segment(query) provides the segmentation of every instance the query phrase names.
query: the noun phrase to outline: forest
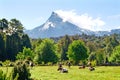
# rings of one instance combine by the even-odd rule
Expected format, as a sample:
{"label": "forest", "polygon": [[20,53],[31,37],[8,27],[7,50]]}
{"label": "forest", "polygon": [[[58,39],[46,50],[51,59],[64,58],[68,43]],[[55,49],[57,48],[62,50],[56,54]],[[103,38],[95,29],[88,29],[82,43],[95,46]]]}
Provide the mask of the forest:
{"label": "forest", "polygon": [[3,66],[12,66],[10,65],[11,63],[13,64],[17,61],[31,61],[36,65],[55,65],[61,62],[64,64],[68,63],[66,62],[71,62],[72,65],[79,65],[86,64],[89,62],[91,62],[93,66],[100,65],[119,65],[120,63],[120,34],[105,35],[103,36],[88,35],[84,34],[80,35],[76,34],[77,35],[68,35],[57,37],[47,38],[41,39],[43,38],[35,39],[30,39],[28,35],[24,33],[24,27],[20,21],[16,19],[11,19],[9,22],[7,19],[3,18],[4,19],[0,19],[0,65]]}
{"label": "forest", "polygon": [[[96,65],[98,65],[111,62],[112,63],[120,63],[120,58],[119,60],[120,52],[120,35],[118,34],[108,35],[100,36],[81,34],[83,35],[76,35],[78,34],[71,36],[67,35],[59,37],[54,38],[38,39],[30,39],[28,35],[24,33],[24,28],[22,24],[19,20],[15,19],[11,19],[9,22],[7,19],[4,18],[0,20],[0,61],[11,60],[9,61],[21,60],[25,60],[26,58],[30,58],[36,63],[40,64],[45,63],[43,64],[52,63],[54,64],[60,61],[66,62],[64,61],[72,61],[74,65],[79,63],[82,61],[86,62],[89,61],[95,62]],[[74,48],[76,49],[73,49]],[[77,63],[76,62],[77,60]]]}

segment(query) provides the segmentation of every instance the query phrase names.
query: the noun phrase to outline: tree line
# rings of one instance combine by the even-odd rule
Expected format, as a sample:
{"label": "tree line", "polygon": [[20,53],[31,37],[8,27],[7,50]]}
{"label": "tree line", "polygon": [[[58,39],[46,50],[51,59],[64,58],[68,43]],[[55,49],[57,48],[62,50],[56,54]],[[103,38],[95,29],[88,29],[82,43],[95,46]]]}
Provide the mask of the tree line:
{"label": "tree line", "polygon": [[70,61],[74,64],[84,63],[91,62],[96,65],[98,65],[106,63],[111,63],[109,62],[116,63],[120,63],[120,57],[119,59],[120,53],[120,35],[117,34],[100,36],[90,35],[86,35],[86,34],[70,36],[66,35],[62,37],[53,38],[45,39],[30,39],[29,36],[24,33],[24,28],[20,21],[16,19],[12,19],[9,21],[5,19],[0,19],[0,61],[11,60],[13,61],[18,60],[23,60],[27,59],[32,61],[36,63],[37,64],[55,64],[58,62],[65,62]]}
{"label": "tree line", "polygon": [[[56,51],[53,53],[57,55],[57,63],[58,61],[63,62],[70,61],[74,64],[84,63],[91,62],[95,65],[99,65],[109,63],[120,63],[120,58],[119,60],[120,52],[119,54],[120,50],[119,48],[120,44],[120,35],[116,34],[111,35],[99,36],[91,35],[91,36],[83,34],[82,35],[78,35],[70,36],[66,35],[62,37],[56,38],[47,39],[51,41],[52,43],[52,48],[53,46],[55,47],[51,50]],[[45,39],[41,39],[33,40],[35,39],[31,40],[33,52],[34,50],[35,54],[37,54],[34,59],[37,60],[39,58],[43,58],[41,57],[48,59],[49,57],[49,60],[47,60],[49,63],[50,57],[43,56],[48,54],[49,56],[50,51],[47,51],[48,47],[47,49],[48,44],[44,42],[48,41]],[[45,52],[42,52],[41,47],[43,46],[43,44],[47,46],[43,48],[42,49],[46,49]],[[40,60],[40,59],[37,61],[36,62],[40,63],[44,62],[44,60]],[[46,61],[45,62],[46,64]]]}
{"label": "tree line", "polygon": [[20,21],[16,19],[11,19],[9,22],[7,19],[3,18],[4,19],[0,19],[0,61],[9,60],[13,61],[16,60],[16,55],[23,50],[23,47],[31,48],[31,45],[30,40],[28,36],[29,35],[24,34],[23,29],[24,31],[24,28]]}

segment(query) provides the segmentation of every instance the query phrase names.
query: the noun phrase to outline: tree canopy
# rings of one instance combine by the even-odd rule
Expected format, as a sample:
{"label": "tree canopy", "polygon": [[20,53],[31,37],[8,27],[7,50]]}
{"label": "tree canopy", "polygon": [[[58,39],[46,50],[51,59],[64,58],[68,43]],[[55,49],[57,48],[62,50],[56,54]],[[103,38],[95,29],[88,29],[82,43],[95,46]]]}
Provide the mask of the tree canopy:
{"label": "tree canopy", "polygon": [[53,63],[57,62],[57,56],[55,51],[56,51],[55,45],[53,40],[48,39],[44,39],[38,47],[36,47],[35,51],[36,49],[36,54],[37,54],[35,58],[37,62],[38,60],[39,62],[37,63],[45,62],[43,63],[53,62]]}
{"label": "tree canopy", "polygon": [[78,64],[80,60],[84,60],[87,59],[88,55],[88,51],[84,43],[85,42],[83,42],[79,40],[74,40],[76,41],[73,41],[70,45],[68,49],[68,53],[67,51],[68,55],[68,58],[73,61],[75,61],[76,64]]}
{"label": "tree canopy", "polygon": [[28,58],[28,57],[32,59],[33,61],[34,55],[33,51],[29,48],[24,47],[23,51],[18,53],[16,57],[17,59],[24,60]]}
{"label": "tree canopy", "polygon": [[16,60],[16,55],[23,50],[23,47],[31,48],[31,43],[29,38],[23,31],[23,26],[22,24],[19,20],[15,19],[11,19],[9,22],[7,19],[3,18],[4,19],[0,19],[0,60],[3,61],[9,59],[7,60],[12,60],[12,61]]}
{"label": "tree canopy", "polygon": [[110,58],[110,62],[113,62],[120,63],[120,46],[116,46],[118,47],[115,47]]}

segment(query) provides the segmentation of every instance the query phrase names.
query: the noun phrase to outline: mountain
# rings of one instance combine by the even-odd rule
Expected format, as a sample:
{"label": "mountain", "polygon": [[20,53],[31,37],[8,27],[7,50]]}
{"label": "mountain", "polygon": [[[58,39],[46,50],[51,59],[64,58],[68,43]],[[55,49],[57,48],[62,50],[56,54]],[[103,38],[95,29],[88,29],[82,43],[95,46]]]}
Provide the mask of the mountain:
{"label": "mountain", "polygon": [[67,21],[65,23],[63,20],[57,13],[53,12],[52,12],[51,16],[49,18],[45,23],[40,26],[37,27],[32,30],[29,30],[25,32],[32,38],[43,38],[56,37],[63,36],[67,34],[69,35],[82,34],[82,33],[89,34],[94,34],[94,32],[92,32],[92,31],[81,28]]}
{"label": "mountain", "polygon": [[85,29],[81,28],[70,22],[66,21],[64,21],[62,17],[59,16],[56,12],[52,12],[51,16],[50,16],[46,22],[40,26],[37,27],[31,30],[28,30],[24,32],[26,33],[30,36],[28,37],[35,38],[45,38],[56,37],[63,36],[67,34],[68,35],[83,34],[83,33],[89,35],[94,35],[99,36],[108,35],[114,33],[120,33],[120,30],[119,29],[113,30],[109,31],[111,32],[105,31],[92,31]]}

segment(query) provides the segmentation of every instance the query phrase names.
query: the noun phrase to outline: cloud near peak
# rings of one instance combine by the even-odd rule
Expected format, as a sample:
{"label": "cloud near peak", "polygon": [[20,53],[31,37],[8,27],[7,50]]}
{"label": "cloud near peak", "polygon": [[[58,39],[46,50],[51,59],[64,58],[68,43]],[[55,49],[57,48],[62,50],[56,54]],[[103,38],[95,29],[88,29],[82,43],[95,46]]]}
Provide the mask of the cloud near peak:
{"label": "cloud near peak", "polygon": [[74,10],[67,11],[59,10],[54,11],[62,18],[64,22],[67,21],[68,21],[82,28],[87,29],[94,31],[98,31],[103,29],[102,28],[105,24],[105,22],[100,19],[102,18],[99,17],[95,18],[95,19],[87,14],[78,15]]}

